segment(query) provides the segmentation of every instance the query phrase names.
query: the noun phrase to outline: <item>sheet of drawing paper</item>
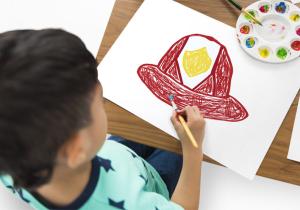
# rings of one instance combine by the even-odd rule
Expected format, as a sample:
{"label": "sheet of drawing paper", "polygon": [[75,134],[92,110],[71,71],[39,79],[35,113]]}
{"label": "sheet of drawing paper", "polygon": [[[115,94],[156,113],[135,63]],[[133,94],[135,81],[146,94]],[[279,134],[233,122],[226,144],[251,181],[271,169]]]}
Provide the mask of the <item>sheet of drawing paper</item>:
{"label": "sheet of drawing paper", "polygon": [[77,35],[84,41],[88,49],[96,56],[107,24],[114,4],[115,0],[89,0],[88,2],[80,0],[53,0],[49,1],[31,0],[22,1],[16,0],[1,0],[0,13],[1,24],[0,27],[0,32],[19,29],[39,29],[51,27],[64,29]]}
{"label": "sheet of drawing paper", "polygon": [[235,29],[229,26],[173,1],[167,0],[154,1],[146,0],[129,23],[99,66],[99,77],[104,89],[104,96],[108,99],[171,135],[177,137],[176,133],[170,121],[172,110],[167,95],[171,93],[175,95],[175,101],[180,108],[189,105],[197,105],[204,113],[207,119],[204,146],[205,154],[246,177],[253,178],[257,171],[289,108],[300,86],[300,59],[288,63],[277,65],[260,62],[248,56],[241,48],[236,38]]}
{"label": "sheet of drawing paper", "polygon": [[288,159],[289,159],[300,162],[300,99],[299,99],[297,112],[296,115],[294,123],[290,145],[288,155]]}
{"label": "sheet of drawing paper", "polygon": [[294,185],[258,176],[257,176],[251,181],[242,177],[223,167],[204,162],[202,169],[202,179],[201,188],[200,205],[199,210],[255,210],[253,209],[262,210],[299,210],[299,202],[300,190],[299,186]]}

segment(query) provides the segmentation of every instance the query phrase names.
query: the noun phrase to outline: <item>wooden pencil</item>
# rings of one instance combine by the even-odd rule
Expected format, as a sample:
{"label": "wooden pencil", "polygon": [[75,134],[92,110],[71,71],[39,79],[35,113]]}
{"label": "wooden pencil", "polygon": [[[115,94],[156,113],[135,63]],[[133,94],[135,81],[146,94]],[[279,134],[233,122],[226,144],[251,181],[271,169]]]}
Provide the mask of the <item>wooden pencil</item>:
{"label": "wooden pencil", "polygon": [[183,127],[191,142],[195,148],[198,148],[198,145],[194,137],[186,123],[184,119],[181,115],[178,115],[178,118]]}

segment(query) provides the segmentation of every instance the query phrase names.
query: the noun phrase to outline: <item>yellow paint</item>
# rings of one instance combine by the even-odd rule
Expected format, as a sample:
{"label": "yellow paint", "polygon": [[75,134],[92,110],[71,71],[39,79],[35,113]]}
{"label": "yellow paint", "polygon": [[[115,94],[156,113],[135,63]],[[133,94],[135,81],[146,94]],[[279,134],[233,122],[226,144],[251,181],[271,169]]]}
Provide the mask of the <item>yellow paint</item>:
{"label": "yellow paint", "polygon": [[267,49],[269,48],[260,48],[259,51],[259,53],[262,58],[266,58],[269,57],[270,53],[271,52]]}
{"label": "yellow paint", "polygon": [[186,51],[184,52],[183,61],[183,66],[185,71],[189,77],[193,77],[198,75],[204,73],[210,69],[212,62],[212,61],[209,55],[208,54],[206,46],[197,50],[191,51]]}
{"label": "yellow paint", "polygon": [[298,14],[292,14],[290,17],[291,20],[295,22],[299,21],[300,19],[300,15]]}

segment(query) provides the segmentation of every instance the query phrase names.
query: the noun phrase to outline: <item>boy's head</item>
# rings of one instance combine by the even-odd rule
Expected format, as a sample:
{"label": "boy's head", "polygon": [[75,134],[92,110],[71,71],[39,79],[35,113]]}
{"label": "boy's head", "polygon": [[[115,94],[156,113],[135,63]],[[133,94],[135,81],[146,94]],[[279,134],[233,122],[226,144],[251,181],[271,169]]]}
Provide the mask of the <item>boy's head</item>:
{"label": "boy's head", "polygon": [[7,32],[0,35],[0,174],[12,176],[16,186],[30,189],[34,189],[48,182],[56,166],[60,165],[71,168],[75,168],[90,160],[101,146],[106,134],[106,118],[102,101],[102,89],[98,81],[96,63],[94,58],[79,38],[62,30],[48,29],[46,30],[24,30]]}

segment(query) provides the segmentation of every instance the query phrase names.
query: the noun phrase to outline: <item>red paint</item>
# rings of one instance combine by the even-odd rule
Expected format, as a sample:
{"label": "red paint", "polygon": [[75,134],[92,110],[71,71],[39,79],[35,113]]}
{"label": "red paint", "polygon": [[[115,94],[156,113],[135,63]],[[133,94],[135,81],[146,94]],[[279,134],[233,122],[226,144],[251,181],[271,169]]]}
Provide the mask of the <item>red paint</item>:
{"label": "red paint", "polygon": [[267,13],[269,11],[270,7],[269,5],[263,5],[258,9],[263,13]]}
{"label": "red paint", "polygon": [[292,49],[294,49],[296,51],[300,51],[300,41],[298,40],[294,41],[293,41],[291,45]]}
{"label": "red paint", "polygon": [[300,26],[296,31],[297,35],[299,35],[300,37]]}
{"label": "red paint", "polygon": [[249,34],[250,30],[250,27],[247,25],[245,25],[240,28],[240,32],[244,34]]}
{"label": "red paint", "polygon": [[[168,97],[171,93],[175,96],[174,101],[180,110],[181,109],[188,105],[196,105],[204,113],[204,117],[212,119],[234,122],[241,121],[248,117],[248,112],[238,100],[229,95],[233,70],[232,64],[229,56],[226,47],[212,37],[199,34],[195,34],[186,36],[176,42],[159,61],[158,65],[148,64],[144,64],[139,67],[137,73],[142,81],[155,96],[167,104],[171,105]],[[204,38],[220,45],[220,50],[213,67],[211,74],[192,89],[183,84],[179,65],[177,60],[189,38],[193,36],[197,36],[200,38]]]}

